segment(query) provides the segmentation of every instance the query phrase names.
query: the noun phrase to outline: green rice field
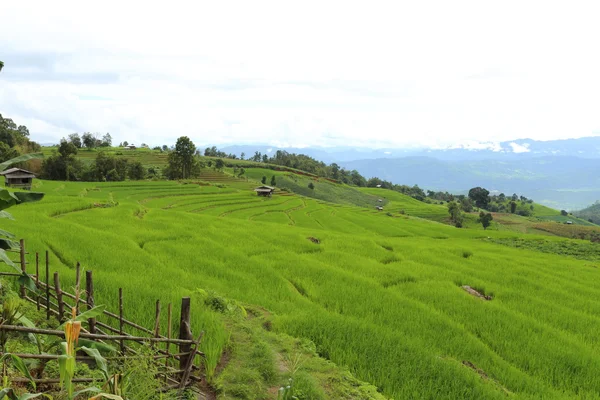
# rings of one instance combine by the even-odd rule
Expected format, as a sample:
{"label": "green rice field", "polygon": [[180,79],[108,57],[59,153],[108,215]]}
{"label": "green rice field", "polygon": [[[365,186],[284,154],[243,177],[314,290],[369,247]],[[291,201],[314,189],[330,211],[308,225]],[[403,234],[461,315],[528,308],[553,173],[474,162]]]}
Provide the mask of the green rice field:
{"label": "green rice field", "polygon": [[[385,212],[379,212],[371,205],[363,207],[280,191],[271,198],[256,197],[251,181],[231,180],[219,184],[164,182],[85,183],[37,181],[34,190],[47,193],[43,201],[11,208],[15,221],[3,220],[3,228],[25,238],[29,252],[50,250],[51,270],[59,271],[66,284],[73,283],[75,262],[94,271],[96,302],[117,310],[117,287],[124,288],[126,317],[152,327],[155,300],[177,304],[182,296],[192,296],[193,332],[206,331],[202,347],[207,356],[206,369],[212,373],[230,339],[227,326],[199,300],[201,291],[213,291],[225,297],[268,310],[273,316],[272,330],[313,341],[320,355],[351,371],[358,378],[374,385],[389,399],[600,399],[600,271],[597,258],[552,254],[550,245],[540,252],[533,246],[506,246],[518,239],[570,244],[577,241],[504,230],[458,229],[435,221],[448,217],[446,207],[425,204],[392,191],[385,191]],[[384,195],[374,189],[357,190],[356,198],[367,203]],[[488,301],[472,296],[461,288],[465,284],[492,298]]]}

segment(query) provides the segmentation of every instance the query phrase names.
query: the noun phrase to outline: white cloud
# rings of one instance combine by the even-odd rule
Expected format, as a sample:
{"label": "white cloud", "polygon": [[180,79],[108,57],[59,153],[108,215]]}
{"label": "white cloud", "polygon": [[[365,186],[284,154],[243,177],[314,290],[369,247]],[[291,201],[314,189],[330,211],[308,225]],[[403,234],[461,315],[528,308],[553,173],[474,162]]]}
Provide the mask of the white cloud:
{"label": "white cloud", "polygon": [[0,56],[6,65],[0,76],[0,112],[30,127],[34,137],[48,142],[75,131],[111,132],[115,139],[169,145],[180,135],[189,135],[198,145],[259,142],[305,146],[355,145],[365,147],[454,146],[496,148],[495,143],[521,138],[548,139],[588,136],[600,130],[600,75],[600,53],[594,51],[600,27],[595,20],[600,5],[590,1],[568,6],[543,1],[490,3],[477,1],[377,2],[370,4],[334,1],[293,3],[274,1],[232,2],[204,2],[172,1],[165,5],[136,1],[98,3],[75,1],[41,2],[12,1],[2,5],[3,22],[0,26]]}
{"label": "white cloud", "polygon": [[516,153],[525,153],[530,152],[529,145],[528,143],[525,143],[522,145],[512,142],[508,144],[511,146],[513,152]]}

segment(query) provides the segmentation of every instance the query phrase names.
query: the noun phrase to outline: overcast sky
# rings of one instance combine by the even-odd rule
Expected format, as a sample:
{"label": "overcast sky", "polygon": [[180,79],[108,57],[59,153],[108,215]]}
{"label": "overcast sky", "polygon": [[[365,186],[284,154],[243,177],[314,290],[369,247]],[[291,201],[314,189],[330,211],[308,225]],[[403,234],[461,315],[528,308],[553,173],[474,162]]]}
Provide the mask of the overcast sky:
{"label": "overcast sky", "polygon": [[301,146],[330,146],[351,145],[372,147],[440,146],[530,138],[542,140],[600,135],[600,6],[600,2],[500,1],[314,1],[163,1],[159,3],[130,1],[19,1],[1,2],[0,59],[6,63],[0,75],[0,113],[28,126],[35,140],[54,143],[71,132],[110,132],[115,141],[155,144],[173,144],[178,136],[187,135],[199,145],[255,143]]}

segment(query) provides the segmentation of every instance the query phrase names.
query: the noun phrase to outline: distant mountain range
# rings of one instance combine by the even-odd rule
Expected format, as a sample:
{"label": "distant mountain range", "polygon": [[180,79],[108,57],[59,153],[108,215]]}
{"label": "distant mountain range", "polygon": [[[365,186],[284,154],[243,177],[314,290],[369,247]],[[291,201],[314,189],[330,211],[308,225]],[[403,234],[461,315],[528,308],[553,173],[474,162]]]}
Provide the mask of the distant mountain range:
{"label": "distant mountain range", "polygon": [[329,148],[280,148],[264,145],[229,146],[220,150],[239,155],[244,152],[247,158],[257,151],[271,155],[278,150],[305,154],[327,163],[335,162],[347,169],[356,169],[367,178],[374,176],[400,184],[417,184],[424,189],[445,190],[456,193],[464,193],[474,186],[480,186],[507,194],[517,193],[552,207],[572,210],[584,208],[600,199],[600,136],[575,139],[544,141],[523,139],[499,143],[480,143],[444,149],[393,149]]}
{"label": "distant mountain range", "polygon": [[407,149],[391,148],[374,149],[350,147],[312,147],[302,148],[269,146],[264,144],[227,146],[219,150],[239,155],[244,152],[247,157],[253,155],[255,151],[270,154],[278,150],[283,150],[294,153],[302,153],[327,163],[336,162],[342,162],[369,159],[412,157],[422,156],[436,158],[440,160],[454,160],[458,161],[491,159],[504,160],[509,160],[543,156],[573,156],[583,158],[600,158],[600,136],[575,139],[540,141],[525,139],[495,143],[475,143],[442,149],[416,148]]}

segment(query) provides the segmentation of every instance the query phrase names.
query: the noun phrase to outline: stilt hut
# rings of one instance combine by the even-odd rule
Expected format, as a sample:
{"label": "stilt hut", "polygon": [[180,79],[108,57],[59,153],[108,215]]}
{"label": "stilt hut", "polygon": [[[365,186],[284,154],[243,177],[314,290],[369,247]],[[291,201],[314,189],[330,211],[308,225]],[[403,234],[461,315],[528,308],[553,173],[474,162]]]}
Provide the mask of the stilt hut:
{"label": "stilt hut", "polygon": [[253,190],[258,193],[257,194],[258,196],[271,197],[275,189],[274,187],[264,185],[256,188]]}
{"label": "stilt hut", "polygon": [[11,168],[0,173],[0,175],[5,176],[5,186],[8,187],[23,189],[27,190],[31,190],[32,181],[35,176],[32,172],[24,169],[18,168]]}

